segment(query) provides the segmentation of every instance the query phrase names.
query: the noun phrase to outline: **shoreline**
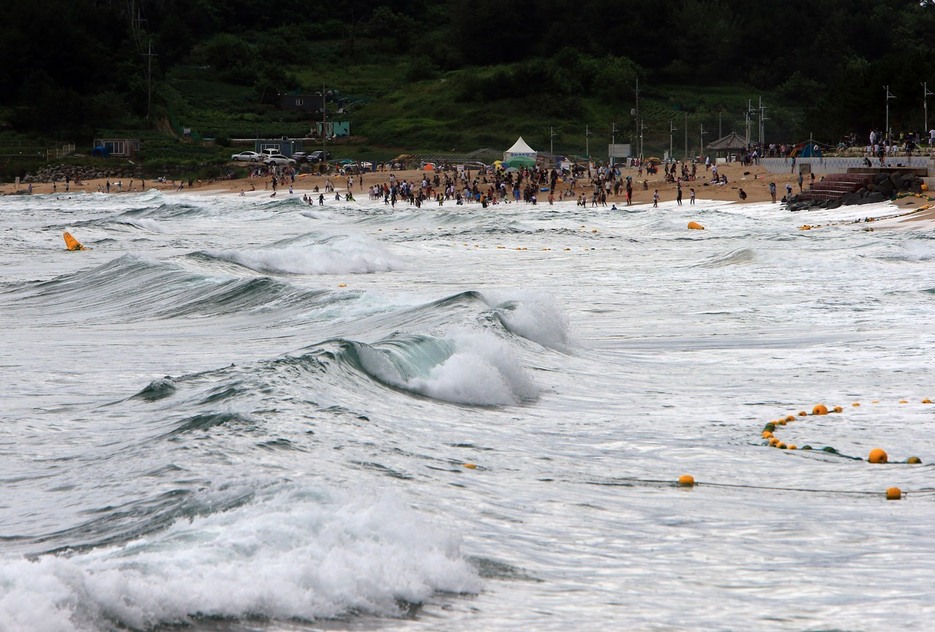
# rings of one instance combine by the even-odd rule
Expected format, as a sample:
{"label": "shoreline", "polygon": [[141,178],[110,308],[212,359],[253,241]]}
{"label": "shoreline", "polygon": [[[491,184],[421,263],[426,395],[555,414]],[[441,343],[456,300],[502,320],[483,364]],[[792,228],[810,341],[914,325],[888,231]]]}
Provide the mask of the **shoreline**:
{"label": "shoreline", "polygon": [[[690,188],[694,187],[697,200],[726,201],[738,204],[759,204],[772,202],[768,184],[775,183],[777,191],[775,204],[780,204],[790,186],[793,194],[799,193],[797,175],[789,173],[773,173],[761,165],[717,164],[718,175],[727,176],[728,184],[712,184],[711,172],[699,164],[695,179],[682,182],[683,205],[690,206]],[[272,191],[269,178],[244,177],[224,180],[196,181],[191,185],[177,181],[145,180],[145,190],[156,190],[168,193],[234,194]],[[631,176],[633,180],[633,205],[651,204],[656,190],[661,204],[676,201],[676,183],[666,181],[661,173],[639,177],[636,168],[621,169],[624,177]],[[935,207],[928,198],[909,195],[892,201],[899,213],[896,217],[889,216],[880,222],[935,222]],[[420,182],[425,175],[434,176],[434,171],[404,170],[364,173],[362,186],[359,175],[354,175],[352,192],[358,197],[367,196],[366,189],[376,184],[389,183],[391,173],[399,180]],[[330,179],[336,192],[346,193],[349,176],[338,175],[299,174],[291,184],[294,195],[317,194],[324,190],[325,182]],[[590,202],[593,186],[586,176],[579,179],[570,197],[558,195],[572,188],[569,182],[558,181],[555,202],[570,203],[584,193],[588,208],[609,208],[615,204],[618,209],[626,206],[625,192],[621,189],[620,195],[607,195],[607,206],[592,207]],[[32,183],[32,195],[106,192],[107,177],[83,181],[77,186],[73,181],[66,193],[64,183]],[[143,192],[142,182],[137,179],[121,182],[112,179],[109,195]],[[21,183],[18,188],[13,184],[0,184],[0,195],[30,195],[27,191],[28,184]],[[288,190],[289,184],[279,188],[278,194]],[[547,199],[541,198],[537,204],[547,206]],[[740,190],[746,194],[741,200]],[[808,189],[808,182],[802,188]]]}

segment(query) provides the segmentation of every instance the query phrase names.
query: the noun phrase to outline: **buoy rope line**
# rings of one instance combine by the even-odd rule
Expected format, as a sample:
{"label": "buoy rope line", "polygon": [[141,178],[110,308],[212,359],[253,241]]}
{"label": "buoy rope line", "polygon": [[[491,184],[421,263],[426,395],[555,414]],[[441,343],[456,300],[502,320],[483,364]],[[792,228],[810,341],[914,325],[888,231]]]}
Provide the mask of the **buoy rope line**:
{"label": "buoy rope line", "polygon": [[[797,415],[788,414],[766,423],[761,432],[761,437],[764,441],[764,445],[780,449],[793,450],[798,450],[796,444],[786,444],[774,435],[778,429],[800,418],[810,416],[804,410],[800,410]],[[820,416],[843,413],[843,407],[838,405],[830,408],[823,404],[816,404],[812,410],[811,416]],[[884,464],[888,462],[888,454],[881,448],[874,448],[868,453],[867,462],[875,464]],[[891,500],[897,500],[902,498],[902,490],[896,487],[886,489],[886,499]],[[824,452],[855,460],[864,460],[859,457],[842,454],[832,447],[827,446],[821,449]],[[916,456],[910,456],[905,460],[905,464],[922,464],[921,459]],[[923,398],[920,403],[928,405],[933,402],[928,398]],[[814,449],[809,445],[805,445],[800,449],[805,451]],[[856,408],[861,406],[860,402],[854,402],[851,406]],[[903,399],[898,402],[902,405],[908,404],[908,400]],[[873,404],[879,403],[874,399]]]}
{"label": "buoy rope line", "polygon": [[[612,481],[588,481],[589,485],[634,487],[639,486],[692,488],[698,486],[732,489],[740,489],[835,495],[866,496],[878,496],[880,491],[827,489],[773,486],[765,486],[735,483],[724,483],[701,481],[696,482],[692,476],[687,474],[681,476],[677,481],[654,479],[630,478],[616,478]],[[916,490],[906,491],[900,491],[902,495],[912,494],[916,496],[935,496],[935,488],[921,488]]]}
{"label": "buoy rope line", "polygon": [[[839,405],[834,406],[829,409],[825,404],[816,404],[812,409],[811,416],[805,410],[801,410],[796,414],[788,414],[768,422],[764,425],[760,436],[764,441],[764,445],[780,449],[793,450],[813,450],[812,446],[808,445],[799,448],[794,444],[782,442],[775,434],[780,428],[803,417],[812,416],[823,416],[831,414],[843,414],[843,407]],[[870,451],[867,460],[871,463],[888,463],[888,457],[885,451],[880,448],[876,448]],[[856,460],[864,460],[859,457],[842,454],[832,447],[827,446],[820,449],[824,452]],[[905,464],[921,464],[921,460],[917,457],[911,456],[906,459]],[[928,398],[923,398],[920,403],[929,406],[933,402]],[[860,402],[854,402],[851,406],[856,409],[861,406]],[[899,400],[900,405],[908,404],[908,400]],[[873,400],[874,405],[879,400]]]}

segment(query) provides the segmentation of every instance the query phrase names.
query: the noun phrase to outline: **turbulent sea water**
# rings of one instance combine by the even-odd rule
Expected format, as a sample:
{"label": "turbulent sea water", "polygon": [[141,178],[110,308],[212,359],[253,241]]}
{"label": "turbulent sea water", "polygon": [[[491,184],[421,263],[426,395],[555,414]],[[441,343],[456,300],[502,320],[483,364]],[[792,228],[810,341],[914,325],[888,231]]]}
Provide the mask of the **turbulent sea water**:
{"label": "turbulent sea water", "polygon": [[[0,377],[0,631],[131,630],[926,630],[935,620],[932,465],[935,461],[935,386],[935,230],[867,230],[844,219],[888,212],[886,205],[802,216],[772,204],[596,208],[538,205],[412,207],[365,201],[311,207],[292,197],[168,194],[0,197]],[[771,449],[760,436],[765,423],[794,414],[774,435],[799,450]],[[91,250],[67,252],[61,236],[67,229]],[[888,465],[866,462],[874,446],[888,451]],[[799,416],[821,402],[840,413]],[[885,489],[896,486],[905,494],[901,501],[885,501]],[[694,489],[675,484],[681,474],[695,476]],[[692,219],[707,230],[688,231]]]}

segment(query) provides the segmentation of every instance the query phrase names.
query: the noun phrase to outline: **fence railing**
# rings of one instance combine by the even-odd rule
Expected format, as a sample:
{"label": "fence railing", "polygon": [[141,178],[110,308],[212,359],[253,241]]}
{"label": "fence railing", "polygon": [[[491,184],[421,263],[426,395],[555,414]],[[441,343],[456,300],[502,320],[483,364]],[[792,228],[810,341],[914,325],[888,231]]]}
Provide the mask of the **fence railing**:
{"label": "fence railing", "polygon": [[[761,158],[758,163],[773,173],[792,172],[798,172],[800,165],[806,164],[810,166],[810,170],[816,174],[843,173],[849,168],[865,167],[868,159],[873,167],[881,166],[879,158],[861,157],[798,157],[793,160],[792,158]],[[885,166],[930,169],[935,168],[935,164],[930,156],[890,156],[885,159]]]}
{"label": "fence railing", "polygon": [[60,147],[46,150],[46,156],[47,160],[60,159],[74,153],[76,148],[75,144],[69,143]]}

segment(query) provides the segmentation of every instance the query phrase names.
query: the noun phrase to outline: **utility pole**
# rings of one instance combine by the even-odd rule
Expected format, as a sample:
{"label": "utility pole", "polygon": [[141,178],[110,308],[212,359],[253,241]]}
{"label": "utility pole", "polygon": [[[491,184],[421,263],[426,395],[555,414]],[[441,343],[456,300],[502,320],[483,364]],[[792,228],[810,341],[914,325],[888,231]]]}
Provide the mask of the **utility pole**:
{"label": "utility pole", "polygon": [[326,106],[326,88],[323,83],[322,94],[322,139],[323,147],[322,162],[327,162],[327,153],[326,149],[327,139],[327,129]]}
{"label": "utility pole", "polygon": [[888,84],[884,86],[886,94],[885,100],[886,108],[885,107],[886,114],[886,118],[885,137],[884,144],[889,148],[890,142],[889,113],[889,103],[890,99],[895,99],[896,97],[890,93]]}
{"label": "utility pole", "polygon": [[590,167],[589,141],[589,138],[592,133],[591,133],[587,124],[586,126],[585,136],[586,138],[586,158]]}
{"label": "utility pole", "polygon": [[637,134],[637,138],[633,139],[638,141],[638,146],[639,150],[638,155],[639,159],[642,160],[642,122],[640,117],[639,96],[640,93],[638,75],[635,81],[635,87],[636,105],[634,113]]}
{"label": "utility pole", "polygon": [[927,111],[927,97],[931,95],[935,94],[927,89],[927,82],[922,82],[923,90],[923,99],[924,121],[924,127],[923,131],[927,136],[929,132],[928,122]]}
{"label": "utility pole", "polygon": [[150,37],[148,45],[148,52],[143,56],[147,57],[147,108],[146,119],[150,121],[152,94],[152,58],[157,55],[152,54],[152,40]]}
{"label": "utility pole", "polygon": [[751,115],[753,112],[751,100],[748,99],[748,108],[745,114],[745,141],[747,146],[751,145],[750,144],[751,130],[752,119]]}
{"label": "utility pole", "polygon": [[550,126],[550,130],[549,134],[550,138],[550,152],[554,157],[553,143],[553,139],[557,134],[553,131],[553,127]]}
{"label": "utility pole", "polygon": [[612,167],[615,163],[616,153],[615,135],[618,130],[614,121],[612,124],[612,137],[611,150],[609,153],[609,162]]}
{"label": "utility pole", "polygon": [[704,137],[708,132],[704,129],[703,122],[700,126],[700,154],[703,158],[704,154]]}
{"label": "utility pole", "polygon": [[669,153],[668,158],[674,161],[673,150],[673,132],[678,130],[674,127],[673,122],[670,118],[670,142]]}
{"label": "utility pole", "polygon": [[768,120],[765,114],[766,109],[764,105],[761,97],[759,97],[759,105],[758,109],[759,113],[758,140],[761,152],[763,151],[765,131],[764,125],[764,121]]}
{"label": "utility pole", "polygon": [[684,149],[683,160],[687,162],[689,161],[688,154],[688,130],[687,111],[684,114],[684,123],[683,127],[684,131]]}

